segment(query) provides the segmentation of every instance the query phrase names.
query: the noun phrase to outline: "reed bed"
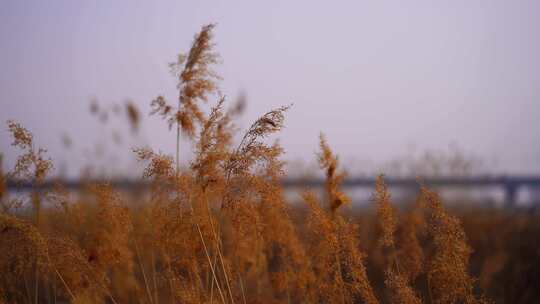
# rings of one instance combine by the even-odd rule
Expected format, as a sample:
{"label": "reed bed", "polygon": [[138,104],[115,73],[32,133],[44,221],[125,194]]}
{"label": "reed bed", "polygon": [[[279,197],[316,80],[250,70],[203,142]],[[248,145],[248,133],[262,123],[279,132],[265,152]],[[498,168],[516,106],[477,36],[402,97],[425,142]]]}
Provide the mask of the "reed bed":
{"label": "reed bed", "polygon": [[[17,122],[7,122],[14,144],[21,152],[14,170],[0,174],[0,303],[372,303],[490,303],[481,288],[492,290],[497,274],[530,269],[509,257],[503,243],[494,244],[502,254],[484,261],[474,258],[476,268],[471,266],[472,248],[460,219],[446,210],[436,193],[422,186],[417,202],[405,210],[396,210],[382,174],[374,190],[373,205],[376,215],[369,220],[346,210],[351,199],[339,188],[345,174],[324,136],[320,136],[320,152],[317,159],[326,176],[325,195],[319,196],[309,189],[302,193],[302,205],[293,207],[287,200],[280,181],[284,176],[283,149],[277,142],[269,143],[268,138],[282,129],[289,106],[279,107],[262,115],[235,141],[235,107],[226,110],[227,99],[218,90],[219,77],[211,67],[220,61],[212,40],[213,25],[206,25],[195,37],[191,48],[186,55],[180,55],[171,68],[178,81],[178,101],[171,104],[161,95],[151,102],[152,114],[162,117],[175,133],[177,150],[175,157],[144,148],[134,149],[135,156],[146,166],[141,175],[152,183],[148,195],[134,197],[119,193],[107,184],[91,185],[77,195],[70,194],[59,185],[55,190],[45,193],[35,190],[26,196],[10,197],[5,189],[5,176],[41,183],[50,173],[53,166],[44,149],[36,147],[31,133]],[[195,152],[188,168],[180,169],[179,147],[182,136],[194,142]],[[133,130],[137,128],[138,113],[131,103],[127,107]],[[205,113],[201,104],[217,100],[209,113]],[[506,295],[493,293],[499,299],[508,300]],[[473,270],[482,277],[479,281],[471,274]],[[490,227],[488,222],[484,222],[484,231]]]}

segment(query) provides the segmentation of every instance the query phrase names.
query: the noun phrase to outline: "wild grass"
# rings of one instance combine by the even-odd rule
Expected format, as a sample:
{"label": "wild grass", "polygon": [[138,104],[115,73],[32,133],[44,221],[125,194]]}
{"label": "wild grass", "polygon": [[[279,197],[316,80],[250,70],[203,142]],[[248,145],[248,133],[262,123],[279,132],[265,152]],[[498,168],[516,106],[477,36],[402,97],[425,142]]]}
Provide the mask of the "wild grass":
{"label": "wild grass", "polygon": [[[121,194],[107,184],[91,185],[76,196],[65,191],[60,186],[49,194],[34,190],[28,197],[10,198],[4,187],[5,174],[0,175],[0,274],[0,303],[240,303],[487,303],[470,269],[471,249],[460,221],[446,210],[437,194],[424,187],[413,209],[399,213],[392,204],[390,193],[381,175],[374,190],[374,207],[377,211],[376,225],[347,216],[343,209],[351,202],[340,186],[345,175],[324,136],[320,137],[319,165],[326,175],[325,196],[319,197],[307,189],[303,194],[303,207],[295,208],[287,201],[280,180],[284,177],[283,148],[276,142],[269,144],[267,137],[282,130],[288,105],[266,112],[250,126],[235,145],[234,108],[225,111],[226,98],[217,91],[219,77],[211,68],[220,58],[213,49],[212,36],[214,25],[207,25],[197,34],[187,55],[180,55],[171,68],[178,81],[178,106],[172,106],[162,95],[152,101],[153,113],[162,116],[171,128],[176,127],[176,157],[172,157],[146,148],[135,149],[135,155],[146,166],[141,176],[152,183],[148,195],[136,198]],[[18,123],[10,121],[7,126],[13,138],[13,145],[22,151],[10,176],[39,183],[51,172],[52,164],[44,149],[35,147],[32,134]],[[188,168],[180,169],[179,142],[182,134],[194,143],[195,155]],[[132,127],[136,128],[139,117],[132,104],[127,104]],[[214,97],[218,99],[209,113],[205,113],[200,104]],[[374,232],[367,238],[362,238],[366,231]],[[41,207],[46,200],[49,208]]]}

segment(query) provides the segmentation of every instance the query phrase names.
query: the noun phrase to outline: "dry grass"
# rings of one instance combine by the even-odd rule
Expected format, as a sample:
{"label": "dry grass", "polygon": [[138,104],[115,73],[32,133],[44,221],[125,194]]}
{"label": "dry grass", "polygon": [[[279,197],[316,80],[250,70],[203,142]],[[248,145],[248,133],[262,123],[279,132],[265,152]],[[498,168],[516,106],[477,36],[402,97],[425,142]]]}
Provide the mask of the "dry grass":
{"label": "dry grass", "polygon": [[[452,303],[487,303],[471,273],[471,249],[460,221],[446,211],[436,193],[423,187],[417,204],[411,210],[400,212],[393,207],[389,191],[382,176],[378,180],[374,195],[377,217],[375,225],[361,217],[347,216],[342,210],[351,200],[339,187],[345,175],[325,138],[321,134],[318,161],[326,176],[325,196],[320,198],[308,190],[303,194],[304,206],[295,209],[286,201],[280,181],[284,177],[282,157],[283,150],[278,143],[267,144],[266,137],[283,129],[286,106],[269,111],[256,120],[235,145],[232,120],[235,110],[225,111],[225,98],[220,96],[208,115],[201,109],[200,102],[210,99],[217,90],[217,77],[210,67],[219,60],[211,42],[213,25],[208,25],[196,36],[188,55],[182,56],[171,67],[178,78],[179,106],[173,107],[161,96],[152,101],[154,112],[163,116],[171,127],[177,126],[177,139],[182,133],[194,142],[195,156],[187,169],[179,170],[178,159],[144,148],[134,150],[136,155],[146,166],[142,175],[152,183],[149,195],[134,197],[118,193],[107,185],[91,185],[75,197],[59,188],[49,193],[34,191],[27,197],[15,199],[8,197],[4,185],[4,173],[0,177],[0,198],[2,205],[0,218],[0,303],[61,302],[86,303]],[[41,183],[52,168],[52,162],[46,158],[46,151],[35,147],[31,133],[15,122],[9,122],[8,126],[14,140],[13,144],[22,151],[11,176]],[[498,273],[509,270],[503,266],[494,271],[485,268],[500,261],[528,269],[501,253],[498,259],[476,272],[494,277]],[[136,130],[140,116],[131,103],[127,104],[131,125]],[[481,283],[487,290],[497,281],[482,277]],[[475,265],[485,265],[478,258]]]}

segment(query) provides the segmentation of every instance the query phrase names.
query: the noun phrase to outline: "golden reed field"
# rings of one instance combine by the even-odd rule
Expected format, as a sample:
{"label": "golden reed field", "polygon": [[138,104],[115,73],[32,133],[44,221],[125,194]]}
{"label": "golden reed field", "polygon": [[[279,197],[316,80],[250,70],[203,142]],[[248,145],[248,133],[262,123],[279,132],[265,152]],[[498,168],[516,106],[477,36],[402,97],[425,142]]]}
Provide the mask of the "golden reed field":
{"label": "golden reed field", "polygon": [[[196,35],[188,53],[171,66],[178,79],[179,100],[173,104],[161,96],[152,101],[152,113],[163,118],[176,136],[177,151],[175,156],[161,154],[146,148],[133,151],[145,168],[141,175],[151,185],[146,194],[120,193],[107,184],[90,184],[78,193],[70,193],[60,185],[51,191],[32,190],[23,195],[12,196],[4,185],[8,177],[40,185],[49,177],[54,166],[43,148],[36,147],[32,133],[13,120],[7,123],[15,147],[21,151],[14,169],[0,174],[0,303],[371,303],[534,303],[540,299],[540,247],[538,240],[540,224],[536,215],[518,213],[510,214],[503,210],[474,208],[449,210],[436,192],[419,183],[418,197],[405,208],[396,208],[382,174],[377,180],[371,210],[350,210],[350,198],[339,188],[345,173],[322,134],[317,160],[326,177],[324,196],[306,189],[301,195],[303,202],[292,205],[287,201],[280,181],[284,178],[283,150],[277,143],[268,145],[266,138],[283,128],[288,105],[262,114],[235,143],[233,120],[236,108],[227,109],[225,99],[217,91],[218,76],[211,67],[219,60],[212,43],[213,25],[206,25]],[[180,137],[191,139],[196,147],[189,168],[179,168]],[[208,114],[200,108],[203,102],[214,103]],[[135,122],[138,118],[138,112],[132,108],[127,111]]]}

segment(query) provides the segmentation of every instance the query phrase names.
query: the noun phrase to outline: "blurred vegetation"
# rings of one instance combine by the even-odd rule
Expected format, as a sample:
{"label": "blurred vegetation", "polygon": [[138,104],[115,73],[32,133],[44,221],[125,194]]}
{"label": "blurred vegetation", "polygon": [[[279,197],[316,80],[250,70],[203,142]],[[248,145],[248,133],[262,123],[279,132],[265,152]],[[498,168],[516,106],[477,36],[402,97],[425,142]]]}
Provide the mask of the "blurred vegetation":
{"label": "blurred vegetation", "polygon": [[[293,205],[287,200],[280,181],[284,176],[283,150],[278,142],[268,143],[268,138],[283,128],[288,105],[269,111],[253,122],[236,143],[233,136],[237,131],[233,119],[241,106],[225,109],[226,99],[217,89],[218,76],[210,68],[219,61],[211,43],[214,25],[207,25],[196,35],[190,51],[170,66],[178,82],[178,106],[172,106],[162,95],[152,101],[153,113],[163,118],[175,132],[177,147],[182,135],[192,141],[195,152],[187,167],[181,169],[179,149],[174,157],[143,147],[133,151],[144,166],[141,176],[151,182],[151,188],[121,193],[107,184],[90,184],[78,193],[70,193],[59,184],[55,189],[43,192],[37,189],[16,195],[5,190],[6,177],[41,183],[53,169],[53,162],[47,157],[46,150],[36,146],[32,133],[14,121],[7,122],[14,144],[21,152],[13,171],[0,173],[0,303],[65,302],[80,303],[308,303],[533,303],[540,298],[540,246],[536,240],[540,227],[537,215],[482,208],[446,208],[438,194],[422,185],[416,199],[397,209],[382,174],[378,177],[370,209],[346,209],[352,200],[340,187],[345,175],[336,156],[322,134],[317,161],[326,179],[322,196],[308,190],[302,192],[302,203]],[[138,132],[141,117],[133,104],[128,102],[124,108],[131,132]],[[105,123],[110,117],[97,103],[92,103],[90,111]],[[216,96],[217,101],[208,114],[199,105]],[[456,157],[452,162],[462,164],[462,157]],[[470,165],[466,162],[460,168],[467,171]],[[66,147],[73,144],[65,138]]]}

